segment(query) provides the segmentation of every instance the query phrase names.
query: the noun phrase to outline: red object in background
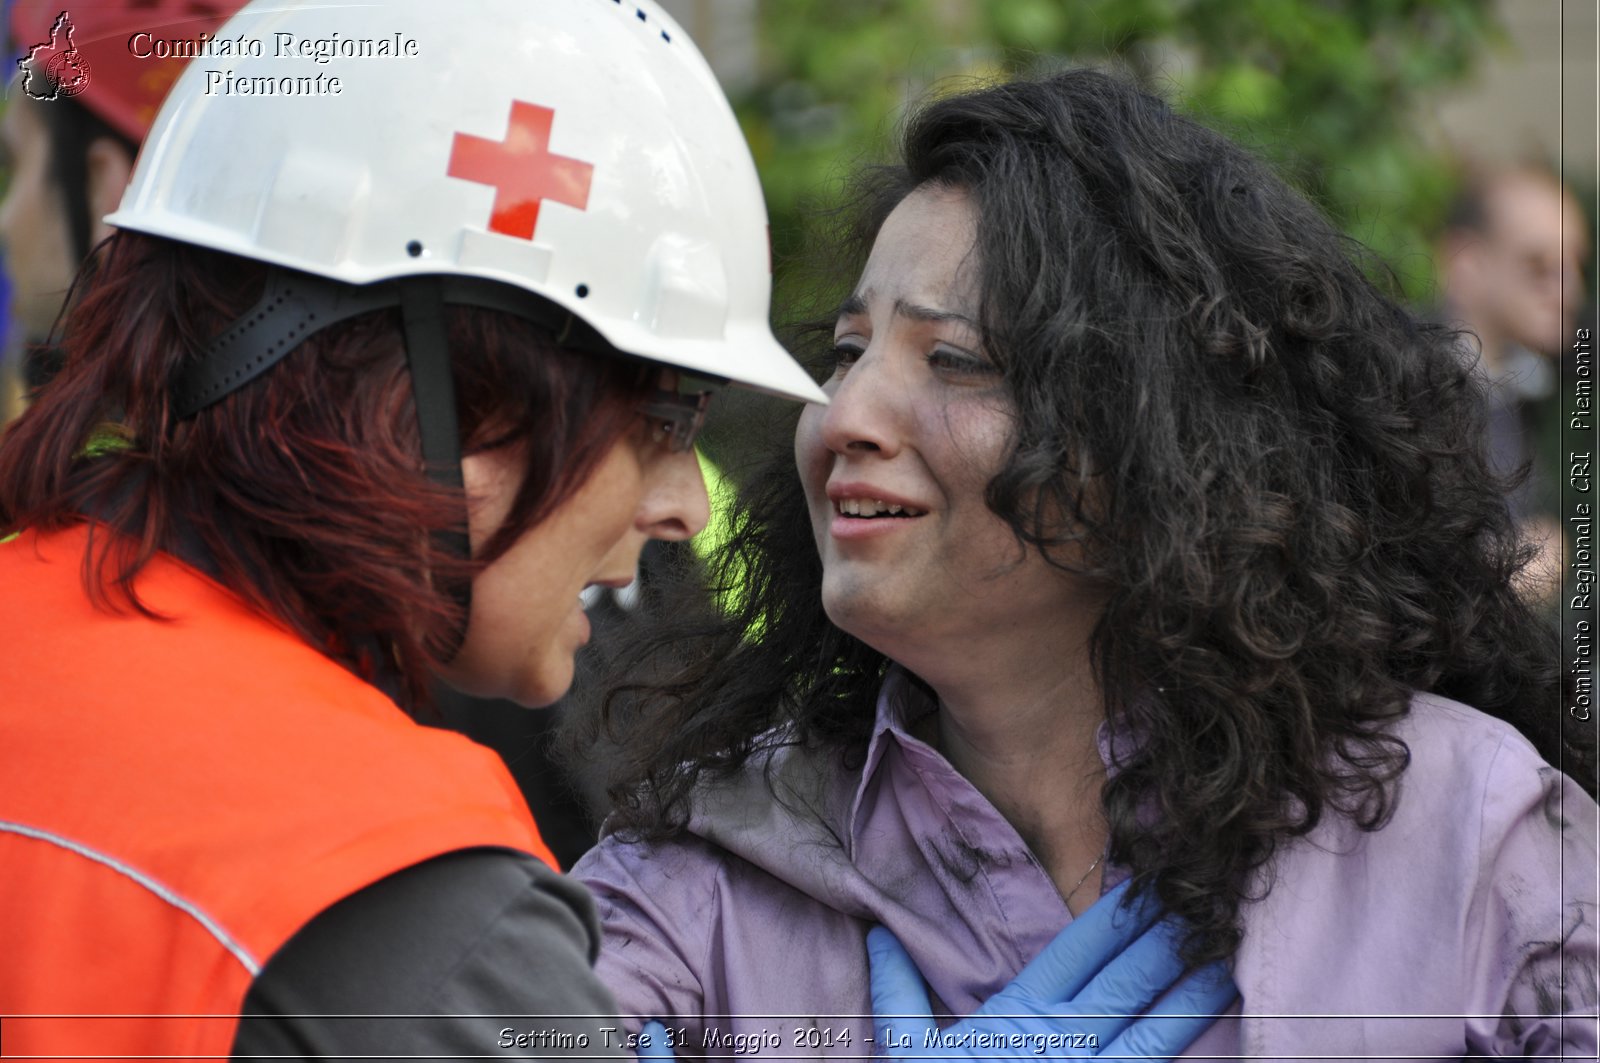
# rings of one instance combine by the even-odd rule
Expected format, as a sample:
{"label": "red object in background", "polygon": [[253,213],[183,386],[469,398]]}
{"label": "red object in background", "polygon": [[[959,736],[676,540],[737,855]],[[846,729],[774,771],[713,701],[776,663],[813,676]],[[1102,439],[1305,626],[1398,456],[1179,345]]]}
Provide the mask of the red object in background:
{"label": "red object in background", "polygon": [[[73,48],[81,55],[68,65],[88,71],[86,83],[69,95],[137,145],[147,135],[162,102],[187,63],[187,58],[140,58],[129,46],[131,36],[145,31],[155,40],[197,41],[202,34],[212,35],[245,4],[243,0],[70,0],[17,0],[11,5],[8,26],[11,54],[24,59],[35,46],[51,47],[51,30],[64,11],[71,22],[71,40],[54,42],[58,52]],[[51,56],[39,55],[39,74],[43,74]]]}

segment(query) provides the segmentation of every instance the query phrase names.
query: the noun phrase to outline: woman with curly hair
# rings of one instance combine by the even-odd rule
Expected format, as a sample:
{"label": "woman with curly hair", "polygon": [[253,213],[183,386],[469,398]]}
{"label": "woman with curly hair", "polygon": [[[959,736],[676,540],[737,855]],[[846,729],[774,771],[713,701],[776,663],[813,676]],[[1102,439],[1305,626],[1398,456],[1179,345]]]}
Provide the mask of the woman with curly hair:
{"label": "woman with curly hair", "polygon": [[965,1015],[1098,897],[1121,882],[1185,921],[1184,960],[1230,964],[1242,1001],[1188,1050],[1196,1055],[1284,1058],[1595,1052],[1595,803],[1555,762],[1590,780],[1592,746],[1559,731],[1559,647],[1518,597],[1511,580],[1526,557],[1480,447],[1482,398],[1450,332],[1419,324],[1366,277],[1349,242],[1248,152],[1113,78],[1081,70],[944,98],[909,120],[901,165],[865,172],[834,273],[860,277],[832,319],[831,405],[802,412],[792,451],[752,481],[716,573],[743,581],[726,618],[680,618],[661,639],[697,637],[685,668],[638,698],[620,756],[612,832],[575,870],[598,896],[607,942],[598,968],[629,1012],[660,1015],[706,1046],[772,1027],[771,1012],[815,1017],[790,1051],[860,1051],[868,1002],[864,931],[876,921],[898,934],[946,1012]]}

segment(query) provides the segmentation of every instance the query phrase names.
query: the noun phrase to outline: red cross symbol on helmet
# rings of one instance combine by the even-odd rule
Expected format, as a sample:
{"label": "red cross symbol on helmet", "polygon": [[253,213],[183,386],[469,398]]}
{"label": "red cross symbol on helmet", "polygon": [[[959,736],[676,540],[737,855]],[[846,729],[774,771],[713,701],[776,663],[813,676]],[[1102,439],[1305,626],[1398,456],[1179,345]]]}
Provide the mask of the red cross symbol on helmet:
{"label": "red cross symbol on helmet", "polygon": [[501,141],[456,132],[446,174],[457,178],[494,187],[495,196],[488,228],[497,233],[528,240],[533,238],[541,203],[544,199],[586,210],[593,164],[548,152],[548,145],[555,113],[552,109],[513,99],[506,138]]}

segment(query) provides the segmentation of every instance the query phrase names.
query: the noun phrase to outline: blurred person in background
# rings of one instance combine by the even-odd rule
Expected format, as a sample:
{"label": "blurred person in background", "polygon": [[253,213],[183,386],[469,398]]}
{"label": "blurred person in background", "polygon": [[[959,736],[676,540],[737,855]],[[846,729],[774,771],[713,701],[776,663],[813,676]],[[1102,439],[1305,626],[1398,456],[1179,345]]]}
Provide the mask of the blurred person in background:
{"label": "blurred person in background", "polygon": [[[28,68],[11,67],[4,117],[0,119],[0,161],[10,178],[0,207],[0,242],[10,286],[13,329],[4,359],[10,375],[10,403],[0,414],[19,414],[25,395],[41,386],[59,366],[59,354],[50,337],[80,264],[111,231],[102,218],[115,209],[130,178],[137,153],[165,96],[189,60],[180,56],[154,54],[154,42],[212,34],[243,5],[243,0],[95,0],[65,5],[56,0],[11,0],[6,10],[7,52]],[[52,64],[75,79],[51,83],[44,72]],[[142,32],[150,37],[135,48],[129,39]]]}
{"label": "blurred person in background", "polygon": [[1525,541],[1538,552],[1522,575],[1522,586],[1538,600],[1557,593],[1564,565],[1563,534],[1558,516],[1559,488],[1540,458],[1538,443],[1547,433],[1535,420],[1545,401],[1557,392],[1562,355],[1573,340],[1573,327],[1584,301],[1582,266],[1589,252],[1584,213],[1570,192],[1551,171],[1539,165],[1481,169],[1470,173],[1450,209],[1438,243],[1438,270],[1444,303],[1438,315],[1449,325],[1466,330],[1464,354],[1487,383],[1488,419],[1484,447],[1493,471],[1509,479],[1525,475],[1507,496]]}
{"label": "blurred person in background", "polygon": [[[871,923],[898,935],[944,1008],[962,1014],[1119,883],[1184,921],[1183,959],[1230,967],[1242,1000],[1188,1049],[1196,1058],[1595,1057],[1596,803],[1553,764],[1584,736],[1560,728],[1558,646],[1512,583],[1526,558],[1505,499],[1481,456],[1482,392],[1447,328],[1419,323],[1378,286],[1319,211],[1241,147],[1119,80],[1082,70],[941,96],[910,116],[896,165],[864,169],[844,226],[817,239],[819,273],[842,282],[813,332],[830,405],[803,410],[789,447],[747,485],[713,585],[735,594],[726,619],[683,611],[658,635],[686,664],[629,697],[609,834],[574,869],[597,896],[606,938],[598,969],[627,1011],[657,1014],[695,1040],[758,1035],[769,1012],[833,1016],[867,1011]],[[870,1031],[859,1021],[815,1031],[825,1050]]]}

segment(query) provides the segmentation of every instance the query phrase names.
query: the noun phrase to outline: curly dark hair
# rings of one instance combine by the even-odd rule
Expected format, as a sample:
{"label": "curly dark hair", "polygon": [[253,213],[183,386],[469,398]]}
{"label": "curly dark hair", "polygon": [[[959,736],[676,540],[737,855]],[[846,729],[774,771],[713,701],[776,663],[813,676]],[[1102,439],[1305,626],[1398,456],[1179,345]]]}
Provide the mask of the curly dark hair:
{"label": "curly dark hair", "polygon": [[[938,99],[914,114],[903,134],[903,164],[864,172],[825,265],[837,277],[854,278],[887,213],[917,187],[961,188],[977,206],[985,351],[999,363],[1018,416],[1008,456],[987,486],[986,501],[1024,543],[1103,588],[1105,605],[1089,646],[1108,719],[1131,723],[1144,738],[1101,791],[1113,858],[1191,927],[1183,954],[1194,964],[1232,955],[1240,939],[1239,906],[1281,839],[1307,832],[1332,811],[1372,831],[1387,822],[1410,752],[1389,730],[1417,691],[1433,691],[1513,722],[1554,762],[1561,751],[1559,641],[1514,590],[1512,577],[1528,559],[1482,451],[1484,399],[1454,332],[1420,323],[1380,289],[1394,280],[1247,150],[1111,76],[1079,70]],[[751,481],[738,506],[731,540],[711,569],[731,614],[681,613],[656,638],[685,648],[682,668],[608,705],[609,728],[622,742],[612,783],[616,827],[632,837],[665,838],[682,827],[692,789],[738,770],[758,752],[788,743],[829,749],[858,764],[871,732],[878,686],[890,661],[830,623],[820,603],[821,568],[792,454],[784,452]],[[1572,746],[1567,762],[1592,765],[1591,751]]]}

